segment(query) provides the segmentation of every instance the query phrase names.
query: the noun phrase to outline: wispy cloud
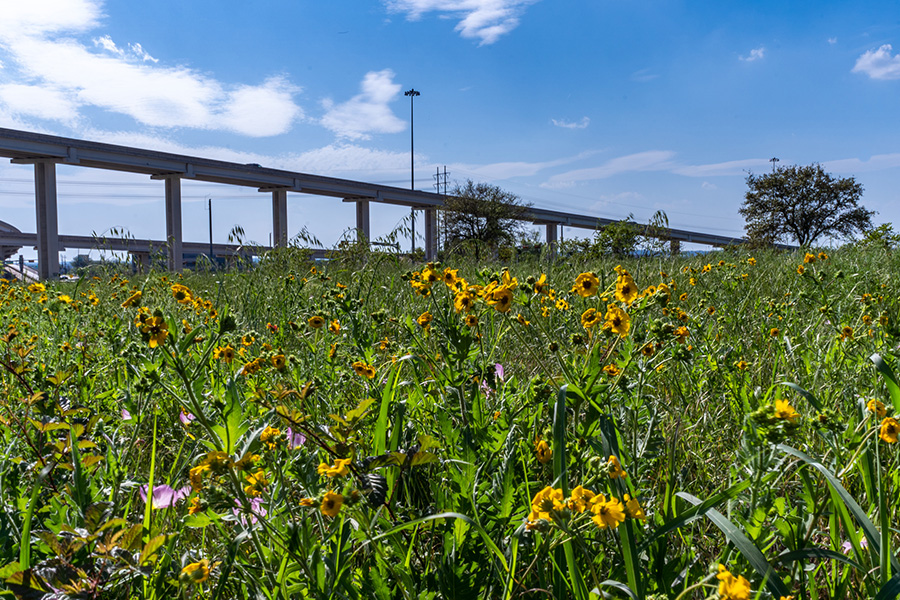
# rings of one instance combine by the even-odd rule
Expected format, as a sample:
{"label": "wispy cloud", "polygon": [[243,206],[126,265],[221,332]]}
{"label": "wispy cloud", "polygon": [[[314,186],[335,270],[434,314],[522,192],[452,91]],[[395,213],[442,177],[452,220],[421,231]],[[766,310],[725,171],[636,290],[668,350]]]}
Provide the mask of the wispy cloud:
{"label": "wispy cloud", "polygon": [[648,82],[654,80],[660,76],[649,69],[641,69],[631,74],[630,79],[637,82]]}
{"label": "wispy cloud", "polygon": [[838,42],[838,38],[836,37],[831,37],[826,41],[831,45],[833,45],[837,43]]}
{"label": "wispy cloud", "polygon": [[333,144],[300,153],[268,154],[245,152],[218,146],[195,146],[182,144],[164,136],[121,131],[89,130],[84,138],[95,141],[191,156],[198,156],[242,164],[255,163],[263,166],[293,171],[368,180],[376,173],[380,176],[395,174],[409,175],[409,152],[395,152],[375,150],[352,144]]}
{"label": "wispy cloud", "polygon": [[851,174],[855,173],[876,171],[900,167],[900,153],[872,155],[868,160],[864,160],[857,158],[844,159],[828,161],[822,163],[827,170],[840,173],[846,173]]}
{"label": "wispy cloud", "polygon": [[146,61],[157,63],[160,61],[144,50],[140,43],[129,44],[128,49],[126,50],[118,47],[109,35],[105,35],[98,38],[93,39],[94,45],[102,48],[108,52],[123,59]]}
{"label": "wispy cloud", "polygon": [[539,0],[386,0],[387,8],[392,11],[406,13],[408,20],[419,20],[425,13],[438,12],[442,17],[461,18],[455,29],[465,38],[479,39],[481,45],[493,44],[502,36],[509,33],[519,25],[519,18],[527,6]]}
{"label": "wispy cloud", "polygon": [[323,105],[327,112],[321,120],[321,124],[334,132],[340,137],[350,139],[370,139],[372,133],[395,133],[405,130],[406,122],[395,116],[388,105],[398,97],[402,87],[393,81],[394,73],[389,69],[367,73],[361,84],[361,93],[341,104],[335,104],[330,100],[323,101]]}
{"label": "wispy cloud", "polygon": [[485,179],[489,181],[503,180],[518,177],[529,177],[547,169],[563,166],[591,156],[595,152],[585,152],[577,155],[547,161],[535,162],[524,162],[526,161],[492,163],[484,165],[475,165],[458,163],[450,166],[451,171],[461,172]]}
{"label": "wispy cloud", "polygon": [[769,159],[757,158],[728,161],[724,162],[698,165],[688,165],[675,167],[672,172],[680,175],[692,177],[702,177],[725,176],[740,175],[755,168],[763,168],[770,165]]}
{"label": "wispy cloud", "polygon": [[[0,14],[0,51],[6,67],[8,85],[0,99],[9,114],[69,122],[82,115],[84,108],[95,108],[129,116],[142,125],[166,128],[181,127],[230,131],[252,137],[272,136],[287,132],[304,113],[292,98],[300,90],[281,76],[270,76],[261,85],[226,84],[188,67],[163,65],[137,42],[121,47],[107,33],[93,37],[89,44],[77,36],[97,30],[103,17],[101,0],[33,0],[25,3],[7,2]],[[47,92],[48,98],[35,108],[31,102],[36,90]]]}
{"label": "wispy cloud", "polygon": [[892,56],[892,48],[891,44],[885,44],[874,50],[870,50],[861,55],[857,60],[852,70],[855,73],[863,73],[874,79],[887,80],[900,79],[900,54]]}
{"label": "wispy cloud", "polygon": [[646,151],[612,159],[598,166],[570,171],[552,176],[541,186],[550,188],[557,187],[567,187],[578,181],[605,179],[623,173],[639,171],[655,171],[670,170],[673,166],[672,159],[676,153],[669,151]]}
{"label": "wispy cloud", "polygon": [[588,127],[590,123],[589,117],[585,116],[580,121],[572,122],[564,120],[551,119],[552,124],[556,126],[561,128],[572,129],[584,129]]}
{"label": "wispy cloud", "polygon": [[763,59],[765,56],[765,47],[761,46],[751,50],[747,56],[739,55],[739,60],[747,62],[751,62]]}
{"label": "wispy cloud", "polygon": [[78,112],[72,99],[67,93],[55,88],[47,86],[20,84],[5,84],[0,86],[0,104],[4,104],[9,113],[25,117],[59,121],[68,125],[74,125],[78,117]]}

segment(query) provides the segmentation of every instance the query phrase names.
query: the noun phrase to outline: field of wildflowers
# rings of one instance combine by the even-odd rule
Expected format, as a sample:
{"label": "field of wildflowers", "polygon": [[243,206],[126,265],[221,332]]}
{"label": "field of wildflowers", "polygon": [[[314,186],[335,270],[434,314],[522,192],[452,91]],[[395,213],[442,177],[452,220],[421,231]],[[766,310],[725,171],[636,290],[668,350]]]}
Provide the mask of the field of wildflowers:
{"label": "field of wildflowers", "polygon": [[896,258],[882,250],[854,250],[791,254],[724,252],[704,256],[647,258],[619,263],[523,262],[502,265],[414,264],[380,254],[315,266],[297,251],[269,255],[254,270],[222,275],[88,276],[76,282],[27,285],[0,282],[0,505],[0,595],[12,598],[350,598],[716,598],[729,599],[895,598],[900,592],[900,472],[898,464],[900,297]]}

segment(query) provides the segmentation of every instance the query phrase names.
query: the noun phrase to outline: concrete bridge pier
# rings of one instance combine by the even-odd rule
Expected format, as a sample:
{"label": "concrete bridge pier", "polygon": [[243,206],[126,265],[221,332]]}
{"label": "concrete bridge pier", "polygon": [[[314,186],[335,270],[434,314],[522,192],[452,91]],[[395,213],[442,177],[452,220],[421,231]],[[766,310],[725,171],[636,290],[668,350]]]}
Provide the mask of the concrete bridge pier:
{"label": "concrete bridge pier", "polygon": [[57,184],[56,177],[56,161],[34,161],[35,177],[36,213],[38,264],[38,272],[41,280],[58,279],[60,274],[59,255],[60,250],[58,224]]}
{"label": "concrete bridge pier", "polygon": [[436,260],[437,254],[437,210],[434,208],[427,208],[424,210],[425,224],[425,261],[430,262]]}
{"label": "concrete bridge pier", "polygon": [[272,190],[273,224],[273,239],[272,243],[273,247],[286,247],[288,243],[287,206],[287,189],[280,189],[276,190]]}
{"label": "concrete bridge pier", "polygon": [[371,240],[370,219],[370,201],[367,199],[358,199],[356,202],[356,221],[357,243],[367,243]]}
{"label": "concrete bridge pier", "polygon": [[545,226],[547,248],[549,257],[551,260],[555,259],[557,255],[558,239],[558,224],[552,223],[547,223]]}
{"label": "concrete bridge pier", "polygon": [[52,158],[14,158],[10,160],[14,164],[30,164],[34,166],[35,193],[38,264],[38,275],[41,280],[58,279],[60,272],[59,258],[60,246],[59,237],[56,165],[62,159]]}
{"label": "concrete bridge pier", "polygon": [[182,202],[181,178],[176,175],[164,176],[165,184],[166,212],[166,238],[168,245],[168,270],[174,272],[182,272],[183,268]]}

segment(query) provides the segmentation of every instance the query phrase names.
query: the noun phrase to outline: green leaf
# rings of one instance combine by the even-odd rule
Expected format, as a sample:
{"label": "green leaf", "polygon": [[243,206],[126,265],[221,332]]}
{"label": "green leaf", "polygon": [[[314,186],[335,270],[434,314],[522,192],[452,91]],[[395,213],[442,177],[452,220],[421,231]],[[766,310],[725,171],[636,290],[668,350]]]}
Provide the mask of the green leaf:
{"label": "green leaf", "polygon": [[[835,503],[838,507],[849,511],[862,528],[868,541],[870,550],[876,559],[880,553],[881,543],[881,537],[874,525],[859,505],[841,484],[837,478],[825,465],[802,452],[792,447],[779,443],[776,448],[799,459],[820,472],[825,478],[829,485],[840,501]],[[891,557],[891,564],[893,572],[900,572],[900,568],[895,557]]]}
{"label": "green leaf", "polygon": [[201,528],[205,527],[213,522],[206,513],[197,513],[195,514],[184,516],[183,522],[186,527],[195,528]]}
{"label": "green leaf", "polygon": [[31,562],[30,546],[31,540],[31,527],[33,515],[37,505],[37,498],[42,486],[43,478],[38,478],[32,490],[31,497],[24,517],[20,545],[20,550],[19,563],[24,571],[32,567]]}
{"label": "green leaf", "polygon": [[600,591],[599,587],[610,587],[618,590],[624,593],[633,600],[638,600],[638,596],[626,585],[620,582],[613,580],[606,580],[599,583],[597,588],[594,588],[590,593],[590,598],[591,600],[608,597],[604,593]]}
{"label": "green leaf", "polygon": [[900,412],[900,383],[890,366],[879,354],[875,353],[869,357],[882,377],[890,394],[895,411]]}
{"label": "green leaf", "polygon": [[168,537],[167,535],[162,534],[153,538],[145,544],[138,561],[140,565],[144,565],[149,561],[155,559],[156,554],[160,548],[164,545]]}
{"label": "green leaf", "polygon": [[821,412],[823,409],[821,404],[815,396],[811,393],[797,384],[792,382],[781,382],[781,385],[787,386],[795,391],[807,400],[817,411]]}
{"label": "green leaf", "polygon": [[[642,552],[657,539],[678,528],[703,517],[707,511],[722,502],[733,499],[741,492],[753,485],[753,480],[744,480],[740,482],[696,505],[655,529],[651,535],[641,544]],[[763,478],[762,483],[767,483],[775,474],[770,474]]]}
{"label": "green leaf", "polygon": [[874,600],[895,600],[900,594],[900,575],[897,575],[886,583],[881,588],[874,598]]}
{"label": "green leaf", "polygon": [[[736,525],[715,509],[710,508],[706,511],[706,515],[723,533],[765,581],[766,586],[775,597],[786,596],[791,593],[783,583],[780,577],[774,570],[757,547]],[[675,494],[693,504],[698,505],[702,504],[701,500],[683,491]]]}
{"label": "green leaf", "polygon": [[867,570],[857,562],[842,554],[833,550],[822,548],[810,547],[782,553],[778,555],[772,562],[788,563],[799,561],[804,561],[817,558],[833,560],[846,564],[863,573]]}
{"label": "green leaf", "polygon": [[15,573],[4,581],[11,591],[12,590],[18,599],[23,600],[42,600],[50,591],[44,580],[30,569]]}

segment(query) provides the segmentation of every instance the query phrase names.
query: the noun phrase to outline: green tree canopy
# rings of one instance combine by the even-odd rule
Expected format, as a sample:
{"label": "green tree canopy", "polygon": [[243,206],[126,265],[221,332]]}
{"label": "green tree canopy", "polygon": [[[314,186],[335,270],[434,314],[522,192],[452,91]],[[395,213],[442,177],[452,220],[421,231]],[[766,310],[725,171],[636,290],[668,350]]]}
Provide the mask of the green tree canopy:
{"label": "green tree canopy", "polygon": [[492,247],[513,244],[518,236],[525,230],[525,224],[521,219],[529,205],[522,203],[519,197],[496,186],[484,183],[475,183],[468,179],[465,184],[457,185],[445,199],[444,232],[446,242],[452,247],[467,241],[474,241]]}
{"label": "green tree canopy", "polygon": [[770,242],[794,240],[801,246],[809,246],[822,237],[837,236],[850,237],[859,232],[864,232],[872,228],[871,217],[876,213],[858,205],[864,188],[851,177],[838,179],[829,174],[818,163],[807,166],[784,166],[762,175],[748,174],[746,181],[748,187],[743,204],[739,211],[746,221],[745,228],[750,239]]}

